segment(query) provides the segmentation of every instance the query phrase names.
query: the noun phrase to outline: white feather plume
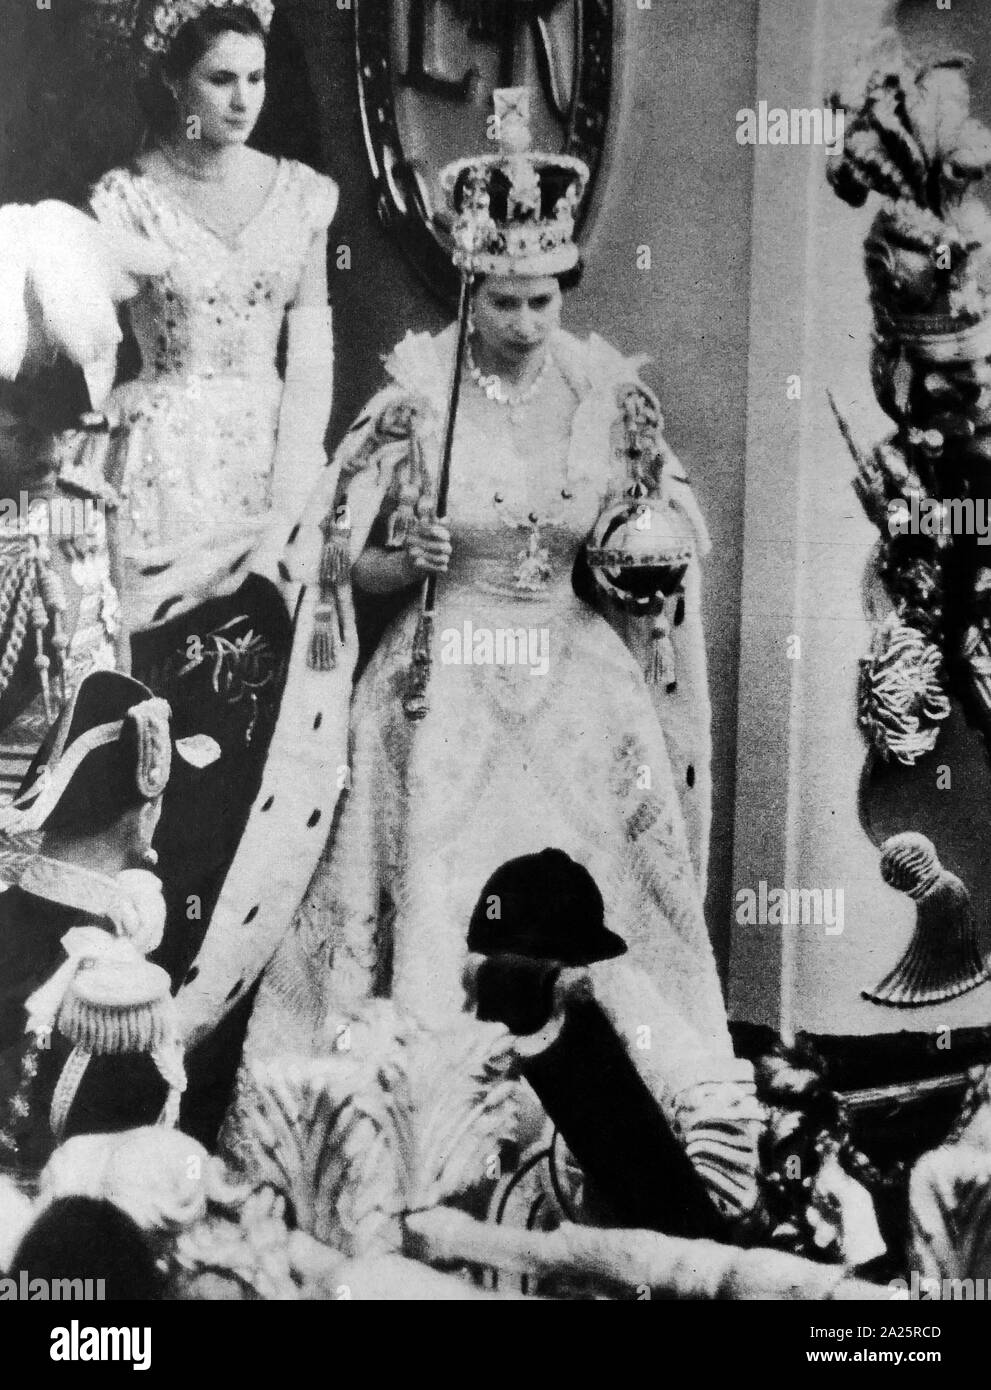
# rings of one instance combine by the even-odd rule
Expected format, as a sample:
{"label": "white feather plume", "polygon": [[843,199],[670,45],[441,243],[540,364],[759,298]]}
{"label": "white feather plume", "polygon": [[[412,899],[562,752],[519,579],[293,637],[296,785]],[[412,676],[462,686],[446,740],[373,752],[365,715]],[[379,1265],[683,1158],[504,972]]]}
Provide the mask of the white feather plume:
{"label": "white feather plume", "polygon": [[29,325],[25,294],[28,258],[30,208],[14,204],[0,207],[0,377],[12,380],[18,375],[27,350],[29,334]]}
{"label": "white feather plume", "polygon": [[137,292],[142,277],[161,275],[170,261],[166,249],[147,239],[107,229],[92,217],[62,202],[46,201],[33,206],[11,205],[0,208],[0,375],[8,379],[37,369],[55,352],[61,352],[85,370],[113,358],[121,336],[115,308]]}

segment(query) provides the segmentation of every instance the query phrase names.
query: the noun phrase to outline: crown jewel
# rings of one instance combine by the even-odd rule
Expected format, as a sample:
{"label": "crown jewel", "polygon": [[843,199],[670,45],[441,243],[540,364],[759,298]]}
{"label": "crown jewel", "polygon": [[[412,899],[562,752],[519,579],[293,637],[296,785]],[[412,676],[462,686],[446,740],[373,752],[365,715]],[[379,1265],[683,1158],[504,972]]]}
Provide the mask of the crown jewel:
{"label": "crown jewel", "polygon": [[589,169],[579,158],[530,151],[530,92],[528,87],[498,89],[493,93],[495,130],[499,143],[499,152],[456,160],[441,170],[440,183],[447,204],[446,222],[456,264],[479,273],[552,276],[572,268],[579,258],[574,238],[576,212],[589,178]]}
{"label": "crown jewel", "polygon": [[152,9],[143,38],[144,45],[151,53],[160,54],[166,52],[174,37],[185,23],[197,18],[210,9],[247,9],[253,13],[267,33],[271,25],[274,13],[274,0],[162,0]]}

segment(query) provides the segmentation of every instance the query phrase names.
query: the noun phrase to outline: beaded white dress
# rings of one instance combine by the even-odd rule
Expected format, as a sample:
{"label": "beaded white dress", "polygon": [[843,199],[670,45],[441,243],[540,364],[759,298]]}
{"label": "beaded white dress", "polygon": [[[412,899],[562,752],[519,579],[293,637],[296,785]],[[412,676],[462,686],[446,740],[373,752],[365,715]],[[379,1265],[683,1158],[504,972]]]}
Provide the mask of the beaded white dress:
{"label": "beaded white dress", "polygon": [[[129,627],[142,628],[186,612],[204,599],[233,593],[246,577],[270,509],[273,464],[283,383],[277,368],[277,350],[286,310],[294,299],[314,236],[331,222],[337,206],[337,185],[302,163],[281,159],[263,206],[235,236],[222,236],[199,220],[174,193],[151,174],[122,168],[109,171],[94,189],[90,205],[98,219],[165,245],[171,260],[166,274],[147,280],[128,311],[141,354],[140,375],[113,390],[106,409],[123,424],[112,465],[126,504],[122,508],[123,598]],[[107,466],[99,442],[85,442],[73,466],[85,473]]]}
{"label": "beaded white dress", "polygon": [[[401,702],[418,610],[414,601],[390,625],[357,685],[351,709],[350,762],[336,822],[305,898],[263,977],[245,1047],[245,1061],[331,1051],[336,1028],[371,998],[387,997],[429,1026],[443,1026],[463,1011],[467,924],[487,878],[507,860],[553,847],[589,869],[606,903],[606,925],[628,943],[628,956],[595,965],[596,997],[625,1041],[649,1087],[674,1121],[687,1096],[717,1086],[719,1123],[731,1130],[737,1106],[749,1107],[751,1069],[733,1054],[683,808],[693,797],[692,759],[706,757],[708,713],[696,570],[690,579],[680,638],[681,713],[669,720],[648,687],[639,655],[602,614],[576,595],[571,579],[574,559],[604,505],[621,495],[629,481],[613,447],[619,402],[637,379],[636,366],[596,337],[585,343],[559,331],[552,348],[559,390],[572,390],[574,410],[565,436],[522,450],[467,398],[455,433],[450,500],[453,560],[439,584],[428,714],[417,724],[406,719]],[[393,382],[372,401],[338,451],[342,484],[356,522],[355,554],[364,543],[359,515],[377,514],[371,541],[395,538],[394,516],[413,502],[402,423],[413,410],[428,495],[435,475],[454,338],[409,335],[386,363]],[[671,454],[671,487],[705,543],[704,528],[677,460]],[[229,1113],[225,1144],[236,1155],[250,1082]],[[537,634],[526,656],[509,660],[506,633]],[[665,728],[681,724],[681,747],[673,760]],[[753,1156],[747,1141],[741,1169],[751,1175]]]}

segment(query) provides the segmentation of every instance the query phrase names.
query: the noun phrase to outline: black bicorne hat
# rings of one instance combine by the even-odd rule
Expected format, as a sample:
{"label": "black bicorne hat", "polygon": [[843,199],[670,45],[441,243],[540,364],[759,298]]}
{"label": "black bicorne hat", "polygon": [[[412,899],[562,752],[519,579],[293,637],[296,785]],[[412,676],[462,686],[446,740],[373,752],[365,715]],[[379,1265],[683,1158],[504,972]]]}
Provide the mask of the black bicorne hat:
{"label": "black bicorne hat", "polygon": [[521,857],[504,863],[488,880],[473,911],[468,934],[468,950],[490,955],[504,952],[561,962],[566,965],[582,966],[626,954],[627,944],[616,934],[606,928],[603,898],[590,872],[559,849],[548,848],[539,853]]}
{"label": "black bicorne hat", "polygon": [[[161,796],[169,779],[173,746],[170,729],[171,709],[166,701],[158,698],[141,682],[115,671],[94,671],[82,679],[74,694],[45,737],[31,763],[13,802],[0,810],[0,831],[23,833],[56,826],[102,829],[126,809]],[[196,736],[174,745],[181,757],[203,767],[220,755],[215,740]]]}

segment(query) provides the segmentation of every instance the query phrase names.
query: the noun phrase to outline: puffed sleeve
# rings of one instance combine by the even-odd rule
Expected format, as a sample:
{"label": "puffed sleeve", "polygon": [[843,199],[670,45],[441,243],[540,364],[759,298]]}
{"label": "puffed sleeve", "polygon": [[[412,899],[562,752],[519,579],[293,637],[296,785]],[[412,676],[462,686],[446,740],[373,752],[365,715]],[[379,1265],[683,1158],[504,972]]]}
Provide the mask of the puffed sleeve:
{"label": "puffed sleeve", "polygon": [[339,202],[339,186],[329,177],[319,173],[307,165],[299,164],[297,168],[300,193],[300,209],[303,221],[313,235],[325,230],[335,218]]}

